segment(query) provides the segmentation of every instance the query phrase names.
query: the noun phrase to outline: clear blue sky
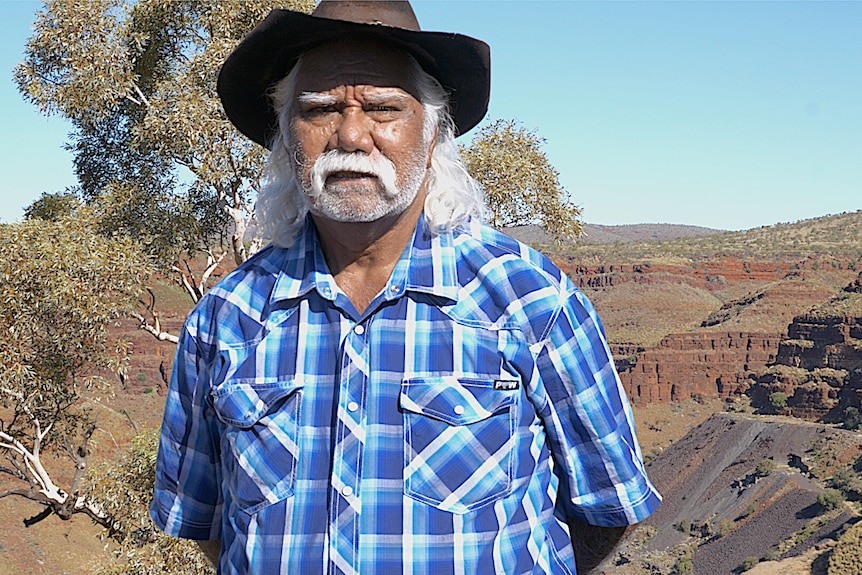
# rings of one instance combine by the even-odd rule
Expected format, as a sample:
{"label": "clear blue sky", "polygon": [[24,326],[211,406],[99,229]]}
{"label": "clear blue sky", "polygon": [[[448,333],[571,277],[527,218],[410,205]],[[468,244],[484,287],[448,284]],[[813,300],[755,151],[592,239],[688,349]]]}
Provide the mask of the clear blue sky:
{"label": "clear blue sky", "polygon": [[[414,0],[414,8],[424,29],[460,32],[486,40],[492,47],[492,96],[489,117],[517,119],[547,139],[545,150],[574,201],[582,206],[585,222],[611,224],[658,222],[691,224],[728,229],[744,229],[862,208],[862,2],[627,2]],[[69,127],[60,120],[44,118],[20,97],[11,79],[12,66],[20,60],[38,2],[0,0],[0,69],[0,107],[2,196],[0,220],[19,220],[23,208],[45,191],[59,191],[74,183],[70,155],[62,149]]]}

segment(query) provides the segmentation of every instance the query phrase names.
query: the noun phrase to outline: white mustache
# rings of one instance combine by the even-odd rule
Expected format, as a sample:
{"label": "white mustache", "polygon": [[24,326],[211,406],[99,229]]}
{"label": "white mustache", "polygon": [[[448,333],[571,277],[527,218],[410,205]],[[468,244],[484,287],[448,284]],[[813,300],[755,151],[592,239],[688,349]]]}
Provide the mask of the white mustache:
{"label": "white mustache", "polygon": [[360,152],[349,153],[336,149],[321,154],[316,160],[311,172],[312,196],[316,197],[323,193],[326,180],[332,174],[342,172],[351,172],[371,175],[378,178],[384,190],[384,194],[390,197],[395,197],[399,192],[396,181],[396,170],[394,165],[389,159],[382,155],[371,156]]}

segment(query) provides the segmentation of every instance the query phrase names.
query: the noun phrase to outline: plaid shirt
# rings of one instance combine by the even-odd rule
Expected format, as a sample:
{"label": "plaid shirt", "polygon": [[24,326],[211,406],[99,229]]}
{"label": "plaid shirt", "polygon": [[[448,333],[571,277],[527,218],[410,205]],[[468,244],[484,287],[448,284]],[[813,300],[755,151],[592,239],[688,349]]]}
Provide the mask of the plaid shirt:
{"label": "plaid shirt", "polygon": [[422,219],[383,291],[360,315],[329,274],[310,222],[291,249],[267,247],[210,290],[188,318],[179,346],[162,428],[152,518],[168,534],[195,539],[222,539],[219,573],[288,574],[571,574],[576,571],[565,516],[605,527],[639,522],[655,509],[661,499],[645,475],[631,414],[608,351],[601,325],[591,305],[546,257],[478,222],[439,236],[427,235]]}

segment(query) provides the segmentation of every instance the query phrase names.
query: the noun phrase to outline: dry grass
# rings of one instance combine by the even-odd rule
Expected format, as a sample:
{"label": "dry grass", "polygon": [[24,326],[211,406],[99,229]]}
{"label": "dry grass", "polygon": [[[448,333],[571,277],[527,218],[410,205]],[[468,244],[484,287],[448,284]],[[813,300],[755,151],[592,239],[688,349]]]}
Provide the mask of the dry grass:
{"label": "dry grass", "polygon": [[700,258],[724,255],[748,256],[759,259],[802,258],[810,256],[823,255],[841,256],[862,262],[862,210],[789,223],[783,223],[743,231],[662,241],[628,242],[629,243],[568,245],[557,247],[549,246],[545,249],[577,257],[579,261],[656,262],[673,258],[695,261]]}
{"label": "dry grass", "polygon": [[[716,412],[724,410],[727,404],[722,399],[712,398],[697,402],[690,400],[660,404],[650,404],[633,407],[639,443],[645,456],[650,459],[684,436],[692,429],[704,421]],[[735,408],[744,411],[750,409],[744,401]]]}
{"label": "dry grass", "polygon": [[822,282],[797,279],[791,279],[770,283],[740,297],[726,302],[723,306],[706,317],[702,330],[713,332],[738,331],[764,333],[784,333],[794,317],[805,312],[813,306],[835,294],[837,288]]}
{"label": "dry grass", "polygon": [[707,315],[721,306],[722,302],[711,292],[680,283],[659,283],[647,284],[627,283],[622,285],[598,290],[585,290],[599,312],[611,343],[630,343],[646,346],[656,345],[664,337],[669,334],[689,331],[699,325]]}
{"label": "dry grass", "polygon": [[862,294],[858,293],[841,292],[841,293],[830,299],[813,306],[811,310],[804,317],[816,320],[838,317],[862,317]]}

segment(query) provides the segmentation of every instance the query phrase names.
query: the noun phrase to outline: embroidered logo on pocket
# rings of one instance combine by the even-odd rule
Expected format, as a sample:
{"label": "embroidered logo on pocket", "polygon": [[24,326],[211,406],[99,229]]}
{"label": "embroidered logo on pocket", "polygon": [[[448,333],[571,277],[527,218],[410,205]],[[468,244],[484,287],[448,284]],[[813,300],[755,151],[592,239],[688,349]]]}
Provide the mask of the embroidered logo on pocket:
{"label": "embroidered logo on pocket", "polygon": [[516,380],[494,380],[494,389],[499,390],[510,391],[517,390],[519,386],[519,382]]}

